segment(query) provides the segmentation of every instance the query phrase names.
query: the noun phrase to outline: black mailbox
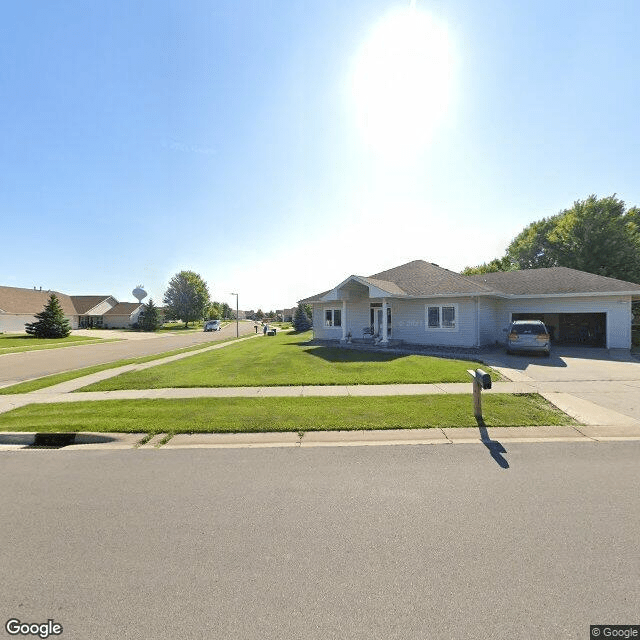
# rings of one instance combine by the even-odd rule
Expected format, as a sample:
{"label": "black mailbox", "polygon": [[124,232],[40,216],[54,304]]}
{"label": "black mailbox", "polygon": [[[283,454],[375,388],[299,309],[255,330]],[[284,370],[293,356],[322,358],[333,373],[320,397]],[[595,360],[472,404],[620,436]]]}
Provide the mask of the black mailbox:
{"label": "black mailbox", "polygon": [[481,386],[483,390],[491,389],[492,385],[491,378],[490,374],[487,373],[481,369],[476,369],[475,374],[476,379]]}

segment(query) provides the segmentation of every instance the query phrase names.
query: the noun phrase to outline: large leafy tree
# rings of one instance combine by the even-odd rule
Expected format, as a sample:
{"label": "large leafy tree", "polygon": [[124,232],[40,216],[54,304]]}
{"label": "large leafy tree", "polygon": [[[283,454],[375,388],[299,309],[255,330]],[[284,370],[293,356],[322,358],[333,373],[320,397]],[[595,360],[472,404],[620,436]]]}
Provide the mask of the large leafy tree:
{"label": "large leafy tree", "polygon": [[56,295],[52,293],[42,312],[35,315],[37,321],[33,323],[25,323],[25,332],[38,338],[62,338],[67,337],[70,333],[71,328],[58,299]]}
{"label": "large leafy tree", "polygon": [[198,274],[192,271],[181,271],[172,278],[162,300],[166,306],[168,318],[185,322],[185,327],[192,321],[203,319],[209,309],[210,298],[207,285]]}
{"label": "large leafy tree", "polygon": [[640,283],[640,209],[634,207],[626,210],[625,203],[614,195],[599,199],[593,194],[583,201],[577,200],[572,208],[564,210],[554,216],[531,223],[511,242],[504,257],[479,266],[465,268],[464,274],[561,266],[577,269],[596,274]]}

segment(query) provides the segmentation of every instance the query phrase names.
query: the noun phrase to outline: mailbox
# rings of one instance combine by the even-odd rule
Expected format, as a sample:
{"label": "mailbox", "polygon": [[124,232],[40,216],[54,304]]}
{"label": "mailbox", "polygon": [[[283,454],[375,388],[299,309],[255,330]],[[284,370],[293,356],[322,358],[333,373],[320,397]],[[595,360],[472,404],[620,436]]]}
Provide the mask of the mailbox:
{"label": "mailbox", "polygon": [[475,369],[475,375],[476,379],[484,391],[485,390],[491,389],[492,385],[491,378],[490,374],[487,373],[481,369]]}

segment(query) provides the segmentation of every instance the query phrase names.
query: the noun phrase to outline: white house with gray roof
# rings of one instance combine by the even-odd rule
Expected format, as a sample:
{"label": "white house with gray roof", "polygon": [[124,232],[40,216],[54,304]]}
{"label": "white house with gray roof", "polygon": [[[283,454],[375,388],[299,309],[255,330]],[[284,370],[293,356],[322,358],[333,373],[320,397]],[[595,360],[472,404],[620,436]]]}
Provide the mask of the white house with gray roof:
{"label": "white house with gray roof", "polygon": [[125,328],[130,327],[141,319],[146,305],[139,303],[123,303],[109,295],[85,296],[71,296],[57,291],[0,286],[0,332],[24,332],[26,323],[36,322],[35,314],[41,312],[53,292],[59,300],[64,313],[72,329],[97,327],[108,328]]}
{"label": "white house with gray roof", "polygon": [[504,272],[465,276],[421,260],[417,260],[367,277],[351,275],[332,289],[300,301],[313,306],[313,333],[317,339],[343,341],[372,340],[381,345],[400,344],[445,347],[478,348],[504,342],[504,330],[513,319],[540,319],[548,326],[554,343],[626,349],[631,348],[632,301],[640,301],[640,285],[563,267]]}

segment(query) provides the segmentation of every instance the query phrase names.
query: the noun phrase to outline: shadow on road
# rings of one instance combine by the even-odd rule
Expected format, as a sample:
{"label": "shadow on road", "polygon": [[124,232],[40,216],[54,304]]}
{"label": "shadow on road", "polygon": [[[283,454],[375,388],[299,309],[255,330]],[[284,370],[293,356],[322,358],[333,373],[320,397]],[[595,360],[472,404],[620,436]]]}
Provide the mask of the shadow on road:
{"label": "shadow on road", "polygon": [[509,469],[509,462],[501,455],[507,452],[503,445],[499,441],[490,439],[484,420],[476,418],[478,425],[482,442],[489,451],[492,457],[501,468],[505,469]]}

